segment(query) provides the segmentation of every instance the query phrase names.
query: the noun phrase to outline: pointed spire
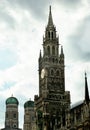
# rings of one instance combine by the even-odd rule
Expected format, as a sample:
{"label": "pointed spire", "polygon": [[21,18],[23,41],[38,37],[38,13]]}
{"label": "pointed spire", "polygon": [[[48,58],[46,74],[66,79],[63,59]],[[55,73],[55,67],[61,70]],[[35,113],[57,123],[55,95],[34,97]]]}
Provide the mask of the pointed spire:
{"label": "pointed spire", "polygon": [[87,79],[87,75],[85,71],[85,101],[88,102],[89,102],[89,95],[88,86]]}
{"label": "pointed spire", "polygon": [[52,16],[51,7],[50,5],[49,12],[49,17],[48,22],[48,26],[53,26],[53,21]]}
{"label": "pointed spire", "polygon": [[63,54],[63,46],[61,46],[61,54]]}
{"label": "pointed spire", "polygon": [[64,58],[63,47],[61,44],[61,52],[60,56]]}

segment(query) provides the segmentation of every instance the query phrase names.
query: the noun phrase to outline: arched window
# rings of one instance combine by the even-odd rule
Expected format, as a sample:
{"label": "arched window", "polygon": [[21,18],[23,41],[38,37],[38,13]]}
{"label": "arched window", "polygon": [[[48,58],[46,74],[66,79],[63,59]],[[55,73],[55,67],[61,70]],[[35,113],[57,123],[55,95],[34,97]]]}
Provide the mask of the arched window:
{"label": "arched window", "polygon": [[15,124],[12,126],[15,128],[18,126]]}
{"label": "arched window", "polygon": [[48,38],[50,38],[50,32],[48,32]]}
{"label": "arched window", "polygon": [[51,32],[51,36],[53,40],[53,32]]}
{"label": "arched window", "polygon": [[52,49],[52,54],[55,55],[55,46],[53,46]]}
{"label": "arched window", "polygon": [[58,59],[56,59],[56,63],[58,63]]}
{"label": "arched window", "polygon": [[54,57],[52,60],[53,64],[55,60],[54,61]]}
{"label": "arched window", "polygon": [[16,114],[14,114],[13,117],[16,118]]}
{"label": "arched window", "polygon": [[51,75],[53,76],[54,75],[54,71],[52,69],[51,71]]}
{"label": "arched window", "polygon": [[50,45],[49,47],[48,45],[47,50],[48,55],[50,55]]}
{"label": "arched window", "polygon": [[57,76],[61,75],[60,74],[59,70],[57,70],[56,73]]}

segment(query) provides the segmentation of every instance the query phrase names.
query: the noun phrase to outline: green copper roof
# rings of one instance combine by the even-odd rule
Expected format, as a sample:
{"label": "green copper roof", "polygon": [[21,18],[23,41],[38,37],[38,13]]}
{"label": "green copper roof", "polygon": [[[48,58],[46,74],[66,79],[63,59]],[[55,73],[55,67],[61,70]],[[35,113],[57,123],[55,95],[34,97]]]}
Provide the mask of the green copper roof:
{"label": "green copper roof", "polygon": [[6,101],[6,105],[9,104],[17,104],[18,105],[19,104],[18,100],[14,97],[9,97]]}
{"label": "green copper roof", "polygon": [[24,104],[24,108],[30,107],[34,107],[34,101],[28,100],[30,101],[28,101]]}

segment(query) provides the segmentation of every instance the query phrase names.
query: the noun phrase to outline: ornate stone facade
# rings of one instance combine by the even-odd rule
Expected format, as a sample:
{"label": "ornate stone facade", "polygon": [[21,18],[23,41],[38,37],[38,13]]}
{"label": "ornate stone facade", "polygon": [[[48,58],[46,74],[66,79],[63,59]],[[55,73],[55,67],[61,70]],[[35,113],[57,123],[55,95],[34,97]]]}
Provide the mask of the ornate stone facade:
{"label": "ornate stone facade", "polygon": [[59,55],[59,37],[57,37],[56,30],[56,28],[53,23],[52,15],[51,10],[51,6],[50,8],[48,22],[47,26],[45,30],[45,34],[43,38],[43,56],[40,50],[39,63],[39,96],[37,95],[35,95],[35,104],[36,126],[36,130],[89,130],[90,128],[90,104],[88,88],[87,83],[87,78],[85,73],[85,99],[81,104],[81,102],[77,105],[71,107],[70,104],[70,93],[69,91],[65,91],[65,72],[64,57],[63,48],[61,45],[61,51]]}
{"label": "ornate stone facade", "polygon": [[55,130],[53,129],[64,127],[67,123],[66,114],[69,113],[70,109],[70,93],[69,91],[65,91],[65,76],[64,61],[64,57],[63,48],[61,45],[61,52],[59,55],[59,39],[57,36],[56,32],[56,28],[53,23],[52,15],[51,10],[51,6],[50,9],[49,15],[48,24],[45,31],[45,35],[43,38],[43,57],[40,51],[39,64],[39,96],[36,95],[35,98],[35,103],[36,117],[37,129],[42,130]]}

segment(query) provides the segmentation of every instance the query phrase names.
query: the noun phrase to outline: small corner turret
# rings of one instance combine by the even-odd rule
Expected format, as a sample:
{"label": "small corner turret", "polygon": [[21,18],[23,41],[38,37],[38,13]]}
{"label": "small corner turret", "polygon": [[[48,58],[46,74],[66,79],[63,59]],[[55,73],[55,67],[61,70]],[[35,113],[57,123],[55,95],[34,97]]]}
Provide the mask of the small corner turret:
{"label": "small corner turret", "polygon": [[60,56],[64,58],[63,46],[61,44],[61,52]]}

